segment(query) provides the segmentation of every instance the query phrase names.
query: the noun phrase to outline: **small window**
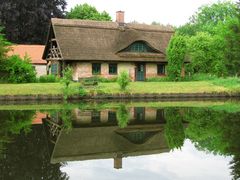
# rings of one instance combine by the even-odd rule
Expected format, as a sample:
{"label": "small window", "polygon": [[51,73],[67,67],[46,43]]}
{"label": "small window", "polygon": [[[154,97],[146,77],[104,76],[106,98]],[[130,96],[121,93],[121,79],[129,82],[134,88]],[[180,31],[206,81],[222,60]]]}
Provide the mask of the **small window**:
{"label": "small window", "polygon": [[56,64],[52,64],[51,67],[51,74],[56,75],[58,74],[58,65]]}
{"label": "small window", "polygon": [[112,111],[109,111],[108,114],[108,121],[111,122],[116,122],[117,120],[116,112]]}
{"label": "small window", "polygon": [[117,64],[109,64],[109,74],[117,74]]}
{"label": "small window", "polygon": [[162,75],[165,74],[165,65],[163,64],[158,64],[157,67],[157,73],[158,75]]}
{"label": "small window", "polygon": [[101,74],[101,64],[99,63],[93,63],[92,66],[92,73],[93,75],[97,75]]}
{"label": "small window", "polygon": [[100,122],[101,116],[99,111],[92,111],[92,122],[96,122],[94,123]]}

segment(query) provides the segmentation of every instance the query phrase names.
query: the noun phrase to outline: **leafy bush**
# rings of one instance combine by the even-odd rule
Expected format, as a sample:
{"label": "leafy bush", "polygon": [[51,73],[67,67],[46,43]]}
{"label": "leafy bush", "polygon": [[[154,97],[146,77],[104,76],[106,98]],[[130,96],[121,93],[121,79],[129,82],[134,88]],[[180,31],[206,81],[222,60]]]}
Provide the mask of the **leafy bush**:
{"label": "leafy bush", "polygon": [[117,81],[119,85],[121,90],[126,90],[126,88],[129,84],[130,83],[130,79],[129,75],[126,71],[122,71],[118,77]]}
{"label": "leafy bush", "polygon": [[50,74],[52,75],[44,75],[39,77],[38,81],[41,83],[56,82],[58,82],[58,78],[54,75]]}
{"label": "leafy bush", "polygon": [[65,100],[67,100],[70,93],[69,86],[72,80],[72,78],[73,70],[68,66],[63,72],[63,77],[61,81],[64,85],[63,92],[64,101]]}
{"label": "leafy bush", "polygon": [[6,60],[5,67],[5,69],[7,74],[6,78],[7,82],[16,83],[27,83],[36,82],[36,72],[34,68],[32,66],[28,57],[24,57],[24,59],[21,59],[18,55],[14,55],[8,58],[10,59]]}
{"label": "leafy bush", "polygon": [[62,82],[66,87],[67,89],[70,83],[71,83],[72,79],[73,70],[68,66],[68,67],[64,69],[63,74]]}

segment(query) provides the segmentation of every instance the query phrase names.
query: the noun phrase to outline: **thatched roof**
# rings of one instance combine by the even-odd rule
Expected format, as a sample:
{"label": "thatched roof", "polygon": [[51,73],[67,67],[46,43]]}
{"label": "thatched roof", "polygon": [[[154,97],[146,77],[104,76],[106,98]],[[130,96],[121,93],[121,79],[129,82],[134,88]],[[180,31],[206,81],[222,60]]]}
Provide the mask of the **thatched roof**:
{"label": "thatched roof", "polygon": [[[134,61],[165,61],[165,51],[172,34],[173,34],[173,30],[169,28],[156,25],[134,24],[125,24],[124,26],[120,26],[115,22],[109,22],[86,20],[79,20],[59,19],[53,18],[51,21],[51,26],[50,31],[54,31],[49,33],[49,39],[52,38],[51,35],[55,36],[62,54],[64,60],[89,60]],[[137,41],[144,41],[151,47],[159,53],[121,53],[120,51],[127,47],[131,44]],[[49,46],[46,46],[45,52],[43,58],[46,59],[46,54],[48,51]]]}

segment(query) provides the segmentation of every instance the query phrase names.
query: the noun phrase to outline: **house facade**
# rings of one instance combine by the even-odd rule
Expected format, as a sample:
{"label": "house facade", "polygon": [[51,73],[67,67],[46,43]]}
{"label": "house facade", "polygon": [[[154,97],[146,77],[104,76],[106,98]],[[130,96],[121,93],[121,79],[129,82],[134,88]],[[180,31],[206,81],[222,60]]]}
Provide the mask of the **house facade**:
{"label": "house facade", "polygon": [[42,59],[42,56],[45,46],[41,45],[24,45],[18,44],[20,45],[12,45],[10,48],[9,53],[8,51],[8,56],[17,55],[18,55],[22,58],[24,58],[26,56],[30,58],[32,66],[36,71],[38,77],[47,74],[46,67],[47,63],[46,61]]}
{"label": "house facade", "polygon": [[43,59],[47,61],[47,65],[48,73],[62,76],[62,71],[67,65],[73,68],[73,80],[78,80],[81,78],[96,76],[107,78],[115,78],[122,71],[127,71],[133,81],[143,81],[147,78],[165,76],[167,63],[166,56],[166,48],[170,39],[174,32],[171,28],[157,25],[151,25],[127,23],[124,22],[124,12],[118,10],[117,15],[116,22],[110,22],[86,20],[52,19],[47,41],[43,55]]}

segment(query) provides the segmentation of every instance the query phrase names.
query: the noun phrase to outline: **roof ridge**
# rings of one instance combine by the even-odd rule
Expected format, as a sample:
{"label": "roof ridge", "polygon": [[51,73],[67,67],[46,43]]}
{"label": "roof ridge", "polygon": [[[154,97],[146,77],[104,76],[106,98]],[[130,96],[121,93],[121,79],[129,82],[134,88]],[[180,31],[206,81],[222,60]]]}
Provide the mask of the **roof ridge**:
{"label": "roof ridge", "polygon": [[[91,28],[108,29],[120,29],[120,27],[117,22],[109,21],[99,21],[95,20],[77,19],[66,19],[56,18],[52,18],[51,20],[52,24],[56,26],[75,27]],[[127,23],[124,24],[127,25],[123,27],[126,29],[132,29],[144,31],[162,32],[171,33],[175,31],[172,28],[163,26],[143,24]]]}

